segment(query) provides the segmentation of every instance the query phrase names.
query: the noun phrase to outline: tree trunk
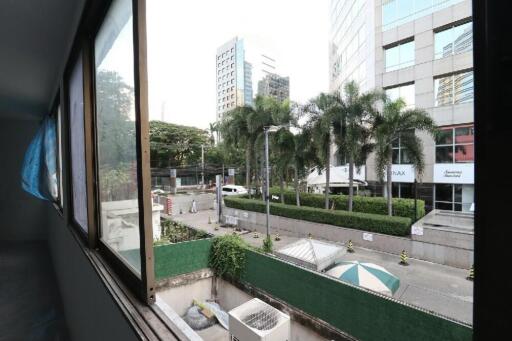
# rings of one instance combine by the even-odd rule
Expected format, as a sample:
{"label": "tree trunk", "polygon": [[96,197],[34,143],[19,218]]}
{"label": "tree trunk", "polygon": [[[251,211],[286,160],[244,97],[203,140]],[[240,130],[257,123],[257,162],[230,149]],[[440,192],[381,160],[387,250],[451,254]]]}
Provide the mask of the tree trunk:
{"label": "tree trunk", "polygon": [[251,150],[250,146],[249,148],[248,146],[246,149],[246,161],[245,159],[246,165],[246,187],[249,194],[249,198],[251,198],[250,181],[251,183],[250,168]]}
{"label": "tree trunk", "polygon": [[326,162],[325,166],[326,168],[325,172],[326,177],[325,190],[325,209],[329,209],[329,198],[330,178],[330,144],[327,148]]}
{"label": "tree trunk", "polygon": [[392,202],[392,169],[391,171],[392,165],[392,150],[391,147],[388,156],[388,160],[386,168],[387,176],[386,182],[387,188],[387,197],[388,215],[391,216],[393,215]]}
{"label": "tree trunk", "polygon": [[353,167],[354,169],[354,162],[353,157],[351,154],[349,157],[349,192],[348,211],[351,212],[352,212],[353,208],[353,194],[354,196],[353,189],[353,182],[354,172]]}
{"label": "tree trunk", "polygon": [[296,198],[296,206],[300,207],[300,199],[299,184],[298,173],[298,169],[296,165],[294,168],[294,182]]}
{"label": "tree trunk", "polygon": [[285,204],[284,195],[284,178],[282,174],[279,176],[280,188],[280,195],[281,203],[284,204]]}

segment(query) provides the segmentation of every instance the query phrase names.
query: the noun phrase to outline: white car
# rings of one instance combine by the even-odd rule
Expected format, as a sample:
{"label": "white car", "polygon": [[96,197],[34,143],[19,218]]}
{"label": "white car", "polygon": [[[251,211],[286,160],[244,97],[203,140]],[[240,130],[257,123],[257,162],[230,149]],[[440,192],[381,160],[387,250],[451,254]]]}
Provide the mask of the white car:
{"label": "white car", "polygon": [[242,186],[232,185],[226,185],[222,187],[222,196],[228,196],[237,195],[248,194],[248,192],[246,188]]}

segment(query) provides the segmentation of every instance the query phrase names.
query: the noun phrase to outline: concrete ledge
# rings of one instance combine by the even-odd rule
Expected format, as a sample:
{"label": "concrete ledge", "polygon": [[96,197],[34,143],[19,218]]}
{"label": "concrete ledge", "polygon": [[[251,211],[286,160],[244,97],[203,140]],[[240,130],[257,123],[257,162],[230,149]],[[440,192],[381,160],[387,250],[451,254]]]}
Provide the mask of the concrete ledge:
{"label": "concrete ledge", "polygon": [[[470,268],[473,263],[473,250],[458,247],[436,244],[417,240],[413,240],[409,237],[400,237],[374,233],[368,233],[364,231],[339,227],[331,225],[310,222],[294,219],[270,215],[270,234],[278,233],[298,237],[307,237],[310,232],[313,237],[342,243],[351,240],[357,246],[398,255],[405,249],[409,256],[413,258],[465,269]],[[237,217],[238,226],[245,229],[262,233],[266,233],[266,214],[231,208],[223,206],[223,215]]]}

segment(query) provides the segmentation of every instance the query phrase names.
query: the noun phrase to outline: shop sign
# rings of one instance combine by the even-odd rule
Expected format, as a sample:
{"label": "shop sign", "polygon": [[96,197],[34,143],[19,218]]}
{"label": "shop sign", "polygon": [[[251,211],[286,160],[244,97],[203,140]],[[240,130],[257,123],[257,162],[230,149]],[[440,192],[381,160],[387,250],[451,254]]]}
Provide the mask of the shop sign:
{"label": "shop sign", "polygon": [[[393,164],[392,167],[392,181],[394,182],[407,183],[412,183],[414,182],[415,174],[415,170],[413,166],[409,164]],[[387,177],[386,170],[384,173],[384,181],[386,181]]]}
{"label": "shop sign", "polygon": [[474,163],[462,163],[458,164],[434,164],[434,183],[464,184],[474,184]]}

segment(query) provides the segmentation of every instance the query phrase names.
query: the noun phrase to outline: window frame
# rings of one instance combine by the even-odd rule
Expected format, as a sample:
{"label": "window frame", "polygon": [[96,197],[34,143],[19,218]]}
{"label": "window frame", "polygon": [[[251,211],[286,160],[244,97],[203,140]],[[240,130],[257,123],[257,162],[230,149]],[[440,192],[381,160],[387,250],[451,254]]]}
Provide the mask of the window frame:
{"label": "window frame", "polygon": [[[474,163],[475,161],[474,144],[475,146],[474,133],[474,127],[475,129],[473,122],[468,124],[464,124],[439,127],[439,131],[446,131],[451,130],[451,143],[441,143],[440,145],[436,139],[435,144],[435,154],[434,152],[435,160],[435,164],[461,164]],[[455,155],[457,146],[468,146],[473,145],[473,160],[465,162],[456,162],[456,157]],[[456,143],[456,128],[473,128],[473,142],[461,143]],[[445,147],[451,147],[452,153],[452,158],[451,162],[438,162],[437,153],[438,148],[442,148]]]}
{"label": "window frame", "polygon": [[55,199],[52,198],[52,204],[59,214],[60,216],[64,216],[64,201],[63,178],[63,157],[62,122],[62,109],[60,97],[61,92],[59,88],[52,105],[50,113],[50,117],[54,117],[55,121],[56,135],[56,167],[57,187],[58,185],[57,194],[57,198]]}
{"label": "window frame", "polygon": [[[415,48],[415,41],[414,36],[408,38],[383,47],[384,53],[384,72],[391,72],[403,69],[409,67],[414,66],[416,57]],[[413,49],[414,55],[412,61],[404,62],[399,61],[401,57],[400,51],[400,47],[411,43],[413,44]],[[388,61],[386,55],[387,51],[392,49],[397,47],[398,51],[398,63],[390,66],[387,65]]]}
{"label": "window frame", "polygon": [[[461,52],[457,53],[455,52],[453,42],[454,44],[454,40],[453,38],[451,42],[452,44],[452,52],[447,56],[439,56],[439,55],[436,51],[436,34],[437,34],[448,31],[448,30],[452,30],[457,27],[470,23],[472,24],[472,36],[473,34],[473,24],[472,17],[468,17],[451,23],[434,29],[434,60],[438,60],[460,54]],[[472,46],[471,50],[463,52],[461,53],[471,52],[473,51],[473,40],[472,42]]]}
{"label": "window frame", "polygon": [[[99,225],[100,219],[98,181],[96,131],[96,115],[94,45],[95,39],[103,24],[113,1],[91,5],[84,11],[71,53],[66,65],[63,82],[63,97],[65,101],[67,147],[66,159],[71,160],[69,112],[69,78],[78,58],[82,57],[83,90],[84,102],[84,137],[88,230],[84,231],[75,220],[73,214],[68,214],[68,223],[75,233],[89,249],[94,250],[103,258],[124,285],[143,302],[150,304],[155,303],[155,288],[152,223],[151,181],[150,168],[147,62],[146,13],[146,0],[130,0],[132,5],[132,27],[134,63],[133,67],[134,77],[134,99],[136,138],[137,183],[140,221],[139,226],[141,270],[140,275],[135,273],[130,266],[99,239]],[[72,180],[67,188],[68,201],[73,208],[72,191]],[[66,170],[68,180],[73,176],[70,165]]]}

